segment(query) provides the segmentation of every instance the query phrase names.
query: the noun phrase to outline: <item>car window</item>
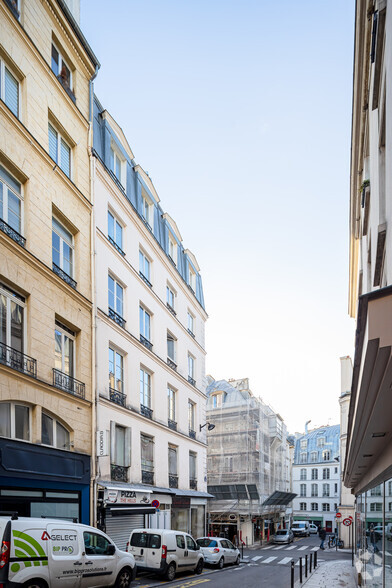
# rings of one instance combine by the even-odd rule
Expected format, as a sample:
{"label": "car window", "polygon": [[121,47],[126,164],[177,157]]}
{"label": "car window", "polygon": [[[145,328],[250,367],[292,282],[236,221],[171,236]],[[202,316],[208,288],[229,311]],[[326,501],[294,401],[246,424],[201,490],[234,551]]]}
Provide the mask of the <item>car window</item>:
{"label": "car window", "polygon": [[229,549],[235,549],[234,545],[228,540],[226,541],[227,543],[227,545]]}
{"label": "car window", "polygon": [[228,545],[227,541],[223,539],[220,542],[222,547],[225,548],[229,548]]}
{"label": "car window", "polygon": [[187,548],[191,550],[196,550],[196,545],[193,539],[193,538],[188,535],[186,535],[186,538]]}
{"label": "car window", "polygon": [[276,533],[276,535],[285,535],[289,532],[286,530],[277,530]]}
{"label": "car window", "polygon": [[176,539],[177,547],[184,549],[185,549],[185,541],[183,536],[181,535],[176,535]]}
{"label": "car window", "polygon": [[217,541],[212,539],[206,538],[201,538],[196,540],[197,544],[201,547],[217,547]]}
{"label": "car window", "polygon": [[153,548],[158,549],[161,547],[161,536],[156,534],[152,534],[148,536],[150,536],[149,547]]}
{"label": "car window", "polygon": [[108,548],[111,544],[104,536],[94,533],[88,532],[84,532],[83,535],[84,537],[85,551],[87,555],[109,555]]}
{"label": "car window", "polygon": [[131,537],[131,541],[130,542],[131,546],[140,547],[145,547],[147,546],[148,534],[146,533],[133,533]]}

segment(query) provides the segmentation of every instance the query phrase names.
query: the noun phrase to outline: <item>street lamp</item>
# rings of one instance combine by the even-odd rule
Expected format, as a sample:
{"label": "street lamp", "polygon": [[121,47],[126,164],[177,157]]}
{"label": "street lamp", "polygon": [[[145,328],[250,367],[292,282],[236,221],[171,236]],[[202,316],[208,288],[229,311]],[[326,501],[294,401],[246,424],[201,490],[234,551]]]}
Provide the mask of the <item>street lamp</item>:
{"label": "street lamp", "polygon": [[201,425],[199,425],[200,429],[200,433],[203,427],[207,426],[207,430],[210,431],[214,429],[215,427],[215,425],[211,423],[207,422],[205,424]]}

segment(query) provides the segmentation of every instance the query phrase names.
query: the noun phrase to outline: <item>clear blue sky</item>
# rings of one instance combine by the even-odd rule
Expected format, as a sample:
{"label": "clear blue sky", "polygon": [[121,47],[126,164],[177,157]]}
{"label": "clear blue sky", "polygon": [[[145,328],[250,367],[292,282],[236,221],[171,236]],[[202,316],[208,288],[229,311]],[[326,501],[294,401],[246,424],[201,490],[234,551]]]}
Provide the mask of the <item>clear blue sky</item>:
{"label": "clear blue sky", "polygon": [[164,0],[81,0],[81,28],[102,65],[94,86],[97,96],[124,130],[138,163],[149,173],[160,196],[162,208],[176,220],[186,246],[195,254],[201,268],[207,312],[207,372],[217,379],[249,377],[252,390],[282,414],[291,431],[302,431],[305,420],[312,419],[311,425],[338,424],[338,398],[340,391],[340,356],[353,354],[355,322],[348,318],[348,227],[354,1],[294,0]]}

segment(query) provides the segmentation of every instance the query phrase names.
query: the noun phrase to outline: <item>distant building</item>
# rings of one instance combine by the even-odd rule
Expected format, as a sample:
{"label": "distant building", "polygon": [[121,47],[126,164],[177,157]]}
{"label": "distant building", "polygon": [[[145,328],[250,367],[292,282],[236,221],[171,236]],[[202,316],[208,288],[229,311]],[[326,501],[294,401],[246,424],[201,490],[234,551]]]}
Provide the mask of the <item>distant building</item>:
{"label": "distant building", "polygon": [[335,425],[318,428],[298,437],[295,443],[293,471],[293,492],[297,495],[293,501],[293,520],[305,520],[326,527],[327,532],[335,531],[335,516],[340,500],[340,425]]}

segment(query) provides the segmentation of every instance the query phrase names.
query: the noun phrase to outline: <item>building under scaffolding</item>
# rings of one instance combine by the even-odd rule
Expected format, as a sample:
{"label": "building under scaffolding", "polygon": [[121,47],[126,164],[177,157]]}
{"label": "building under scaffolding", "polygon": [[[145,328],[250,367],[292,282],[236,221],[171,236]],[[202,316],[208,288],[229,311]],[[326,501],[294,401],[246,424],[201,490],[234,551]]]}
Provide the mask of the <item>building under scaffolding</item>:
{"label": "building under scaffolding", "polygon": [[208,491],[216,497],[209,504],[209,532],[250,543],[266,538],[279,525],[284,526],[289,524],[292,510],[286,505],[292,499],[290,477],[290,445],[287,439],[287,429],[282,418],[260,399],[255,397],[250,390],[248,379],[224,381],[216,381],[209,377],[209,385],[207,389],[207,422],[213,424],[214,428],[208,434],[207,470],[208,476]]}

